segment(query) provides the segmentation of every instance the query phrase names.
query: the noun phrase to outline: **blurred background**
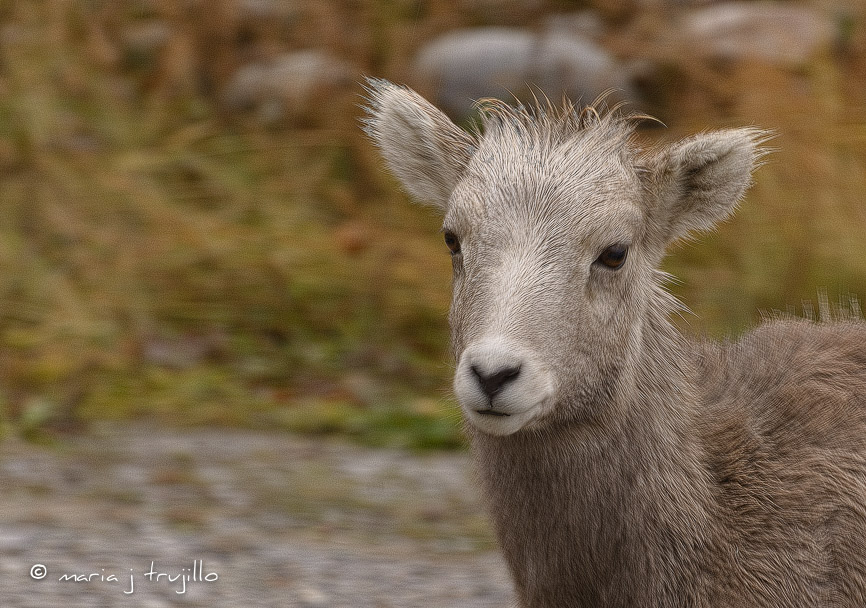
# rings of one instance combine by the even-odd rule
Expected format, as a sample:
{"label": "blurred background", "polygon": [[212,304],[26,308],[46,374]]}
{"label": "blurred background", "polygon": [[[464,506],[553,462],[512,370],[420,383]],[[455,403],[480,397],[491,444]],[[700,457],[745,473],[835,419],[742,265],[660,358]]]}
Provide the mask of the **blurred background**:
{"label": "blurred background", "polygon": [[696,314],[677,321],[686,331],[733,337],[771,310],[816,314],[819,289],[833,303],[866,294],[866,18],[864,3],[838,0],[755,2],[692,0],[1,0],[0,9],[0,420],[4,434],[38,439],[87,430],[96,420],[156,420],[159,424],[279,429],[351,436],[367,444],[421,448],[460,446],[459,416],[448,395],[452,365],[446,352],[450,265],[435,213],[410,205],[358,127],[364,74],[415,86],[462,124],[471,122],[473,98],[526,94],[531,83],[556,100],[564,93],[587,104],[605,90],[666,124],[640,133],[647,141],[666,140],[714,127],[753,125],[777,131],[771,154],[738,214],[712,236],[675,248],[665,267],[683,281],[670,287]]}
{"label": "blurred background", "polygon": [[[463,446],[458,408],[451,400],[446,314],[450,298],[450,262],[435,213],[409,203],[358,126],[365,74],[414,86],[465,126],[473,121],[472,99],[489,96],[531,98],[530,84],[556,101],[564,94],[588,104],[604,91],[663,122],[638,134],[645,142],[668,141],[705,129],[751,125],[775,130],[774,148],[737,215],[713,234],[674,248],[664,267],[681,280],[670,287],[695,313],[674,320],[686,332],[733,338],[774,310],[815,317],[834,307],[851,309],[866,290],[866,3],[837,0],[718,1],[694,0],[0,0],[0,488],[0,603],[22,608],[62,605],[382,607],[508,606],[512,588],[491,534]],[[220,580],[194,584],[181,596],[174,585],[142,578],[149,565],[176,577],[196,561]],[[93,572],[121,582],[63,583],[60,575]],[[124,595],[129,575],[135,576],[135,596]],[[33,567],[42,565],[47,580],[34,580]]]}

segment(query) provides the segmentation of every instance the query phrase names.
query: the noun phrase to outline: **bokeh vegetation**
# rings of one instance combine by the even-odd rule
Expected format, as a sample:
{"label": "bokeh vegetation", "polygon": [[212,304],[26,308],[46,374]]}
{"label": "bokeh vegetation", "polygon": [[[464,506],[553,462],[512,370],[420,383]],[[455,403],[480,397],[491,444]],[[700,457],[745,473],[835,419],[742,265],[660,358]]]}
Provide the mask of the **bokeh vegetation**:
{"label": "bokeh vegetation", "polygon": [[[94,419],[149,416],[170,424],[216,424],[346,433],[371,443],[427,447],[460,445],[459,415],[447,397],[452,367],[446,351],[450,264],[433,213],[408,204],[357,127],[361,72],[405,81],[411,53],[434,34],[459,25],[530,23],[547,12],[579,9],[593,2],[535,2],[503,12],[449,0],[371,0],[297,3],[293,16],[258,30],[233,18],[233,0],[186,2],[131,0],[7,0],[0,2],[0,409],[6,431],[37,434],[82,428]],[[676,248],[666,267],[683,281],[671,287],[698,315],[679,321],[691,331],[734,336],[772,308],[801,312],[822,288],[832,299],[866,292],[866,15],[854,7],[839,24],[839,42],[796,71],[755,62],[709,65],[668,45],[663,14],[640,13],[627,1],[601,13],[612,24],[609,45],[624,54],[639,54],[657,65],[644,108],[668,126],[642,135],[649,140],[668,139],[710,127],[747,124],[776,129],[775,147],[737,217],[706,239]],[[295,114],[268,118],[226,108],[219,94],[233,70],[255,53],[323,45],[358,68],[358,78]],[[133,34],[157,23],[168,28],[161,44],[149,46]]]}

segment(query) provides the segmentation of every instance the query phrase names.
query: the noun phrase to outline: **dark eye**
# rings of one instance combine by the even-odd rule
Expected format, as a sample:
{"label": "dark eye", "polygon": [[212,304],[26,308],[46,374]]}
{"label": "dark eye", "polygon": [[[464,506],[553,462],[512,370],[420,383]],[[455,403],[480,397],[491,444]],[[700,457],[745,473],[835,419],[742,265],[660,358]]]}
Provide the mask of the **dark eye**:
{"label": "dark eye", "polygon": [[460,252],[460,242],[456,235],[449,231],[444,232],[444,239],[446,244],[451,252],[452,255],[456,254]]}
{"label": "dark eye", "polygon": [[628,246],[623,244],[618,244],[607,247],[597,259],[596,261],[606,267],[614,270],[620,268],[626,260],[628,250]]}

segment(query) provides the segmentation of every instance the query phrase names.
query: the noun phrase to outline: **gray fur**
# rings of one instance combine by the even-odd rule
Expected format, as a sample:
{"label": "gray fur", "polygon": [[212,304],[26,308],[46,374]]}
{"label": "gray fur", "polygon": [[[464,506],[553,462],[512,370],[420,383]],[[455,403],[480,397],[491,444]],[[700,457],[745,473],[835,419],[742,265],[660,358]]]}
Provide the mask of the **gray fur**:
{"label": "gray fur", "polygon": [[[498,538],[511,570],[522,607],[677,606],[865,606],[866,597],[866,325],[860,319],[823,323],[793,319],[770,320],[734,343],[696,342],[679,334],[667,320],[678,304],[663,288],[664,275],[657,268],[669,243],[711,227],[731,214],[748,186],[766,134],[750,128],[704,133],[664,147],[641,151],[633,141],[633,121],[616,113],[542,107],[521,110],[490,102],[479,133],[465,133],[413,92],[384,81],[370,81],[368,132],[381,149],[389,167],[413,196],[443,210],[445,232],[459,237],[461,250],[453,257],[454,289],[450,320],[456,362],[455,386]],[[629,244],[626,260],[616,271],[599,262],[601,253],[614,244]]]}

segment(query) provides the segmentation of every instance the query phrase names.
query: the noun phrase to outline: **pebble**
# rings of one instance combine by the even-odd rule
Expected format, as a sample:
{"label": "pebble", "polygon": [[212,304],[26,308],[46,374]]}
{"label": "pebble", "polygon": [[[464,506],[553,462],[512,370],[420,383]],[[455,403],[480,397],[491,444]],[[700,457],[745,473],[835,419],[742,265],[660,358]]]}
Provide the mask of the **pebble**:
{"label": "pebble", "polygon": [[[58,445],[35,445],[7,436],[0,446],[0,599],[4,608],[56,606],[217,606],[375,608],[383,606],[491,607],[509,605],[514,599],[506,569],[488,533],[477,531],[482,508],[465,453],[419,455],[396,450],[367,449],[339,441],[323,441],[283,434],[229,430],[167,430],[146,425],[120,426],[102,425],[97,432],[65,439]],[[163,484],[166,463],[182,464],[184,473]],[[37,581],[41,564],[48,574]],[[212,572],[211,580],[198,580]]]}

